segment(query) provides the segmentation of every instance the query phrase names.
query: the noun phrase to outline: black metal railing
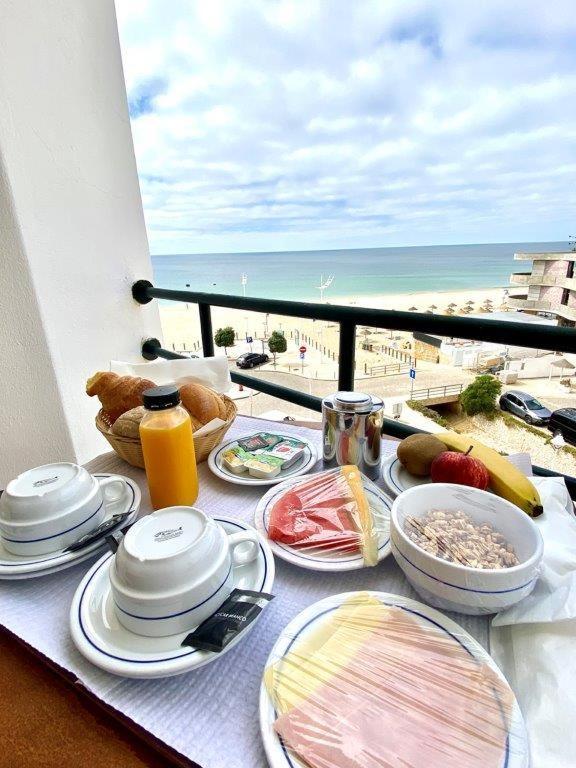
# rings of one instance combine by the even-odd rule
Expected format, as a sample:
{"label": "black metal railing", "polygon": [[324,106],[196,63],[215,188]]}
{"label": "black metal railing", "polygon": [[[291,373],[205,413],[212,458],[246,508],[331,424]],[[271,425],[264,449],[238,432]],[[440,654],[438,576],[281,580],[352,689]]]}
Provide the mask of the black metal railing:
{"label": "black metal railing", "polygon": [[[550,351],[576,353],[576,329],[511,321],[503,322],[481,318],[458,317],[327,304],[310,303],[207,293],[185,290],[156,288],[149,280],[140,280],[132,285],[132,297],[141,305],[156,299],[198,304],[203,353],[205,357],[215,356],[211,312],[211,306],[333,322],[339,324],[338,386],[340,390],[354,390],[356,328],[361,325],[381,329],[423,332],[443,337],[482,341]],[[232,381],[317,412],[321,411],[321,398],[251,376],[231,371]],[[142,343],[142,354],[145,359],[180,359],[183,355],[164,349],[157,339],[148,339]],[[385,432],[393,437],[403,438],[419,430],[391,419],[385,419]],[[566,478],[572,496],[576,499],[576,478]],[[535,467],[536,474],[551,475],[557,474],[545,469]]]}

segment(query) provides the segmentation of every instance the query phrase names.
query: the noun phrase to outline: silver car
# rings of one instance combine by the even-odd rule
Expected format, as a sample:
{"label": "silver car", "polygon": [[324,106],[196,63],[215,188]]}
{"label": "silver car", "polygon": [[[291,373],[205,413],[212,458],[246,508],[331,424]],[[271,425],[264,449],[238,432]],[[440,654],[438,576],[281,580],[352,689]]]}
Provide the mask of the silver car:
{"label": "silver car", "polygon": [[521,418],[529,424],[547,424],[551,416],[551,411],[543,405],[535,398],[527,393],[515,390],[511,390],[501,395],[499,402],[501,410],[508,411]]}

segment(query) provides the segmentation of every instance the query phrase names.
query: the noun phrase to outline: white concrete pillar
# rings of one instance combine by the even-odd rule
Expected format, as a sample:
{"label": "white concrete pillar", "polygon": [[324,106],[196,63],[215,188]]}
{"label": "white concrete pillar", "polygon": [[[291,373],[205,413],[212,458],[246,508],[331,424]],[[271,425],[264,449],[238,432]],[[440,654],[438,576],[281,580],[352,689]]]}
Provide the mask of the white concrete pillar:
{"label": "white concrete pillar", "polygon": [[113,1],[109,0],[0,0],[0,385],[0,486],[22,469],[44,462],[63,459],[85,461],[108,447],[93,425],[98,404],[84,395],[85,379],[98,369],[106,369],[110,359],[138,359],[142,337],[161,334],[156,303],[141,307],[131,300],[130,287],[135,278],[151,278],[151,268],[134,156]]}

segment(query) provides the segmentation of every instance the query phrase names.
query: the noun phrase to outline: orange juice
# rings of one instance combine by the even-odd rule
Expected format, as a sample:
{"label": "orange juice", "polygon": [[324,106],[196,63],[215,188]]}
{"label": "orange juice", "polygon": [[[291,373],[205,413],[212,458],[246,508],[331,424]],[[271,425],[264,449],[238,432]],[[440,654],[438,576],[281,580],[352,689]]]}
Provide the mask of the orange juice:
{"label": "orange juice", "polygon": [[179,393],[176,387],[158,387],[145,391],[143,398],[146,413],[140,425],[140,435],[148,484],[153,509],[179,505],[189,506],[194,504],[198,495],[198,480],[191,421],[188,413],[180,404]]}

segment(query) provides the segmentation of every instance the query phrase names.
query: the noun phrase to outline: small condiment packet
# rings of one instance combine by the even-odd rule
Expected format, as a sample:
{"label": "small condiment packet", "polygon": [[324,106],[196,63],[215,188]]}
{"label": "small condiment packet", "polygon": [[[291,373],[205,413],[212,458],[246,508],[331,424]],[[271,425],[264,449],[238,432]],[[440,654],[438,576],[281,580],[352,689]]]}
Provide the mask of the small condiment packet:
{"label": "small condiment packet", "polygon": [[181,645],[187,645],[199,650],[220,652],[234,639],[256,619],[266,605],[273,599],[273,595],[261,592],[246,590],[234,589],[230,595],[212,616],[207,619],[194,630],[186,636]]}
{"label": "small condiment packet", "polygon": [[261,452],[244,461],[244,465],[248,470],[251,476],[262,479],[273,478],[279,474],[284,464],[283,459]]}
{"label": "small condiment packet", "polygon": [[243,438],[239,438],[237,441],[237,445],[246,451],[253,452],[258,450],[263,449],[268,447],[268,443],[266,439],[259,434],[254,435]]}
{"label": "small condiment packet", "polygon": [[289,467],[297,461],[303,454],[305,448],[305,444],[298,440],[289,438],[286,439],[266,451],[267,455],[276,457],[282,460],[285,468]]}

